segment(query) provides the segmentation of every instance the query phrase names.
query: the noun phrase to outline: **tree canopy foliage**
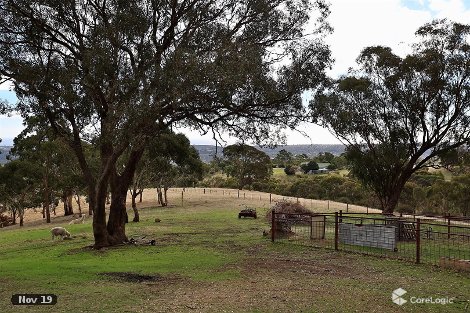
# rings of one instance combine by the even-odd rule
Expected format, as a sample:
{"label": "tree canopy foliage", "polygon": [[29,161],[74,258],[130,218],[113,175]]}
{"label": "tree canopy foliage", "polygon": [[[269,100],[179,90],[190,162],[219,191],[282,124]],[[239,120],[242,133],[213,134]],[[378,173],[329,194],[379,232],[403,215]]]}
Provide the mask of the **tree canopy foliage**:
{"label": "tree canopy foliage", "polygon": [[20,225],[23,226],[23,221],[24,211],[28,208],[33,208],[38,206],[41,202],[41,196],[39,196],[37,191],[41,181],[40,170],[39,164],[30,162],[25,160],[13,160],[0,167],[0,199],[2,199],[2,204],[6,206],[6,208],[12,212],[13,220],[16,224],[16,216],[20,216]]}
{"label": "tree canopy foliage", "polygon": [[144,189],[151,186],[157,188],[158,198],[159,203],[163,206],[168,205],[167,194],[167,190],[173,186],[192,186],[203,177],[203,164],[196,149],[191,145],[189,139],[183,134],[176,134],[172,132],[167,132],[155,137],[151,139],[137,168],[134,177],[132,185],[130,189],[134,214],[133,222],[139,222],[139,215],[136,204],[136,197],[142,194]]}
{"label": "tree canopy foliage", "polygon": [[[304,90],[316,88],[324,79],[324,69],[330,65],[330,52],[321,37],[331,30],[325,20],[330,10],[323,0],[308,1],[304,0],[248,1],[231,0],[135,1],[58,1],[52,0],[32,1],[0,0],[0,73],[3,79],[10,80],[20,101],[16,108],[25,117],[35,115],[47,121],[56,134],[67,143],[75,154],[88,187],[90,203],[94,213],[93,226],[96,247],[118,244],[127,240],[125,233],[125,198],[138,163],[150,138],[175,126],[185,126],[205,132],[225,130],[240,137],[250,137],[260,141],[274,139],[272,124],[293,127],[305,116],[300,95]],[[86,157],[83,142],[91,143],[99,153],[99,167],[95,172]],[[306,37],[303,31],[313,7],[318,18],[308,31],[313,35]],[[112,194],[109,218],[106,218],[105,203],[108,185]]]}
{"label": "tree canopy foliage", "polygon": [[276,155],[273,160],[277,165],[279,167],[285,167],[289,165],[293,162],[294,157],[292,153],[284,149],[281,149]]}
{"label": "tree canopy foliage", "polygon": [[54,204],[55,199],[63,198],[65,216],[73,214],[71,202],[73,195],[81,195],[86,189],[86,185],[79,169],[75,156],[69,147],[57,138],[47,125],[41,124],[40,120],[35,117],[30,117],[24,121],[26,127],[14,140],[14,146],[9,153],[11,157],[34,164],[41,178],[37,191],[42,194],[43,216],[50,224],[50,206]]}
{"label": "tree canopy foliage", "polygon": [[301,164],[300,167],[305,174],[309,173],[309,172],[318,170],[319,169],[319,165],[313,160],[310,161],[306,163]]}
{"label": "tree canopy foliage", "polygon": [[224,172],[228,175],[237,179],[238,183],[238,188],[242,189],[246,186],[250,185],[257,181],[267,180],[272,174],[272,165],[271,160],[267,154],[251,146],[241,143],[239,144],[231,145],[224,148],[223,152],[224,156]]}
{"label": "tree canopy foliage", "polygon": [[395,54],[387,47],[377,46],[364,48],[358,58],[359,69],[333,82],[314,98],[311,104],[314,120],[329,128],[334,134],[348,145],[346,156],[351,163],[351,172],[376,193],[385,212],[393,212],[405,183],[413,173],[424,167],[435,165],[439,156],[468,143],[470,136],[470,47],[469,42],[470,26],[441,20],[436,20],[419,28],[415,35],[421,40],[413,46],[413,52],[403,58]]}

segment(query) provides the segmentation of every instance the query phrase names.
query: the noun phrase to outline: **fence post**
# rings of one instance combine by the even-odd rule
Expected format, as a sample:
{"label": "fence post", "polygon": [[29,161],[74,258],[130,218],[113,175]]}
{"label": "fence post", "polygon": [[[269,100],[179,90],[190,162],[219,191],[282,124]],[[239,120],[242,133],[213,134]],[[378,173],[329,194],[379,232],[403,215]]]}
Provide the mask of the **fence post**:
{"label": "fence post", "polygon": [[346,211],[347,213],[349,209],[349,204],[347,202]]}
{"label": "fence post", "polygon": [[451,220],[449,215],[447,218],[447,225],[448,225],[447,229],[448,239],[450,239],[451,227]]}
{"label": "fence post", "polygon": [[310,239],[313,239],[313,218],[311,214],[310,217]]}
{"label": "fence post", "polygon": [[238,194],[238,198],[240,198],[240,192],[241,191],[237,190]]}
{"label": "fence post", "polygon": [[272,203],[272,195],[270,192],[269,197],[269,202]]}
{"label": "fence post", "polygon": [[334,246],[335,250],[338,250],[338,239],[339,235],[338,237],[339,229],[338,231],[339,225],[338,212],[335,212],[335,239]]}
{"label": "fence post", "polygon": [[184,207],[184,191],[182,191],[181,194],[181,199],[182,207]]}
{"label": "fence post", "polygon": [[421,221],[418,217],[416,225],[416,264],[419,264],[420,262],[421,255],[420,250],[421,247],[420,242],[420,235]]}
{"label": "fence post", "polygon": [[[343,214],[342,210],[339,210],[339,223],[342,223],[342,216]],[[337,212],[334,213],[337,214]]]}
{"label": "fence post", "polygon": [[276,232],[275,227],[275,211],[273,208],[272,213],[272,219],[271,223],[272,221],[271,230],[271,241],[274,242],[275,240],[275,230]]}

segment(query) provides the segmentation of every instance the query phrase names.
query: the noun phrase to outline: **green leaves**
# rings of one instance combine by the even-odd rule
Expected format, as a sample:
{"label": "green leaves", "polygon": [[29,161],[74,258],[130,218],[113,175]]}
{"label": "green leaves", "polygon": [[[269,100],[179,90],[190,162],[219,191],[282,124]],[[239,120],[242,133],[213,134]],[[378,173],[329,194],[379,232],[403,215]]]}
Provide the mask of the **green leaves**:
{"label": "green leaves", "polygon": [[381,200],[383,207],[389,211],[393,211],[402,188],[413,172],[421,168],[432,165],[436,157],[447,151],[466,144],[470,139],[470,58],[468,42],[470,31],[470,26],[437,20],[420,28],[416,35],[422,40],[416,44],[412,53],[402,58],[394,54],[390,48],[379,46],[368,47],[363,50],[357,60],[359,68],[325,88],[310,104],[313,119],[328,127],[336,136],[348,144],[348,158],[352,164],[352,172],[366,185],[373,189]]}
{"label": "green leaves", "polygon": [[241,143],[239,144],[231,145],[224,148],[223,152],[224,156],[224,172],[228,175],[238,179],[239,189],[240,189],[257,181],[261,181],[269,178],[272,174],[272,165],[269,156],[265,153],[251,146]]}

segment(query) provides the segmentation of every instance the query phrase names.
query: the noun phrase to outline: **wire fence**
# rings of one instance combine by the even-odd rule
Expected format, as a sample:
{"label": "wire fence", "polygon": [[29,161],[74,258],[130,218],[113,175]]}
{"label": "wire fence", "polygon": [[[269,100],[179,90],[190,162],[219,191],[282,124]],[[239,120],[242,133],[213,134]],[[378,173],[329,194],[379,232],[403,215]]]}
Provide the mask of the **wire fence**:
{"label": "wire fence", "polygon": [[417,216],[413,215],[385,216],[377,209],[352,205],[339,202],[291,197],[253,191],[216,188],[173,188],[172,192],[180,195],[182,202],[194,200],[234,199],[250,206],[269,208],[279,201],[288,201],[300,203],[314,212],[310,214],[291,214],[275,213],[271,222],[271,232],[272,240],[316,247],[322,247],[351,252],[374,255],[420,263],[434,264],[446,267],[470,270],[470,217],[436,216]]}
{"label": "wire fence", "polygon": [[356,205],[348,203],[344,203],[326,199],[313,199],[279,195],[272,193],[268,193],[249,190],[242,190],[223,188],[216,188],[191,187],[187,188],[171,188],[169,191],[173,199],[177,199],[175,203],[188,201],[193,200],[205,200],[221,198],[235,200],[243,202],[249,202],[254,205],[261,207],[269,208],[277,202],[282,201],[288,201],[302,204],[306,208],[314,211],[331,212],[342,210],[346,212],[378,213],[382,211],[376,208]]}
{"label": "wire fence", "polygon": [[367,254],[399,259],[420,263],[433,264],[463,270],[470,270],[470,226],[459,224],[462,222],[449,220],[440,222],[432,220],[390,216],[386,217],[351,213],[347,214],[341,213],[296,214],[272,213],[271,237],[272,241],[278,241],[317,247],[323,247],[337,250]]}

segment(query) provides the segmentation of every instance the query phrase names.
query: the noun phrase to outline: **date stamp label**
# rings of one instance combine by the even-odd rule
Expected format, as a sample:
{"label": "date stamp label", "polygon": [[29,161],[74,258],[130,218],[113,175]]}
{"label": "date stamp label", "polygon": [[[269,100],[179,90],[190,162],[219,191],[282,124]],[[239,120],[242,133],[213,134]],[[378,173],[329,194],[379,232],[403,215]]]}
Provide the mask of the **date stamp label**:
{"label": "date stamp label", "polygon": [[13,305],[55,305],[57,302],[57,296],[53,294],[16,294],[12,296],[11,301]]}

